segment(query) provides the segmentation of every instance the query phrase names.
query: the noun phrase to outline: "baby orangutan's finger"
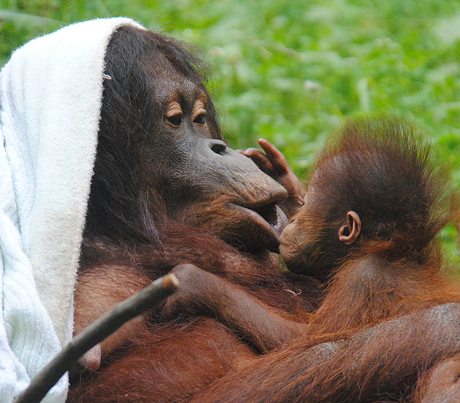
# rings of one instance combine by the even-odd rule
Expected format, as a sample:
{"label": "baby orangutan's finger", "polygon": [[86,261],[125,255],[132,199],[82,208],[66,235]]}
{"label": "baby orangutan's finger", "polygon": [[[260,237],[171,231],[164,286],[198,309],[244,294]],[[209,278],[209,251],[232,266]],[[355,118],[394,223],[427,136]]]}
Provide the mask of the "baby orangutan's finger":
{"label": "baby orangutan's finger", "polygon": [[243,151],[240,151],[241,153],[249,158],[251,158],[253,161],[261,170],[270,175],[272,175],[274,169],[273,165],[264,153],[259,150],[255,148],[249,148]]}
{"label": "baby orangutan's finger", "polygon": [[259,144],[266,153],[266,158],[270,161],[273,166],[273,170],[275,170],[279,174],[288,173],[290,170],[289,164],[283,154],[272,144],[266,140],[261,138],[258,141]]}

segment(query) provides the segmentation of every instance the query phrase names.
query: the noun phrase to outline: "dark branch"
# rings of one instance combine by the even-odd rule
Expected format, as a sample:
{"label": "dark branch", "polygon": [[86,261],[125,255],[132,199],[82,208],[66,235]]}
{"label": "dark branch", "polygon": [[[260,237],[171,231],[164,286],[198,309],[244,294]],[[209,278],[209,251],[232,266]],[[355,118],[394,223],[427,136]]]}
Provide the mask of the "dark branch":
{"label": "dark branch", "polygon": [[28,387],[17,399],[15,403],[38,403],[45,397],[48,392],[70,368],[73,364],[89,350],[102,341],[122,326],[126,322],[150,309],[161,302],[175,291],[179,284],[177,279],[173,274],[170,274],[158,279],[138,293],[118,304],[110,311],[94,322],[72,339],[62,351],[52,359],[44,369],[33,379]]}

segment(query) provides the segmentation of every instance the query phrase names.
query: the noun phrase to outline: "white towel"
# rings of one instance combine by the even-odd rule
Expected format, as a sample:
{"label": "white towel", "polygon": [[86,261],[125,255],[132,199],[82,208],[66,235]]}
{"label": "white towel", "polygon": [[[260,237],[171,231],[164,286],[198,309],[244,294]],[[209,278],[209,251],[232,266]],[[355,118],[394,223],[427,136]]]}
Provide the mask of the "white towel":
{"label": "white towel", "polygon": [[[31,41],[14,53],[0,75],[1,104],[0,161],[0,310],[0,403],[9,403],[24,389],[35,375],[69,340],[72,334],[73,312],[73,293],[96,149],[101,102],[105,50],[112,33],[122,25],[140,26],[131,20],[122,18],[89,21],[68,26],[56,32]],[[46,402],[64,402],[67,391],[67,379],[63,378],[47,395]]]}

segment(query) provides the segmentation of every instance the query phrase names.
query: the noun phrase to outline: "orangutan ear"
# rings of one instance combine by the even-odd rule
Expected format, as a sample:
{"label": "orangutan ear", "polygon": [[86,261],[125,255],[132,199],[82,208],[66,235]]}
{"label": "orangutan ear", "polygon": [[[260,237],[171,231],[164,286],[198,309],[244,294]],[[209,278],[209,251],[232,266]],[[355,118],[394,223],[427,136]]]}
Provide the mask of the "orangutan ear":
{"label": "orangutan ear", "polygon": [[347,224],[342,226],[339,230],[338,233],[339,240],[343,242],[347,245],[353,244],[358,238],[361,232],[361,221],[359,215],[353,211],[349,211],[347,214]]}

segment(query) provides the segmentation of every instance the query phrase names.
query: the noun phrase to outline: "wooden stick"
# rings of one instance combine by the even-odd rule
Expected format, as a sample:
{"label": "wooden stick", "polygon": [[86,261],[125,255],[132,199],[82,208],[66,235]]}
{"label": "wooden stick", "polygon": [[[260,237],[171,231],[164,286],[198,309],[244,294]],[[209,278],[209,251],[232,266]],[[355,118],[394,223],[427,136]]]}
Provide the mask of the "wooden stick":
{"label": "wooden stick", "polygon": [[177,278],[173,274],[169,274],[154,281],[150,285],[131,297],[118,304],[110,311],[105,314],[86,328],[71,340],[60,353],[53,358],[31,382],[27,389],[22,392],[15,403],[38,403],[45,397],[48,392],[70,368],[73,364],[89,350],[114,332],[128,321],[150,309],[161,302],[175,291],[179,284]]}

